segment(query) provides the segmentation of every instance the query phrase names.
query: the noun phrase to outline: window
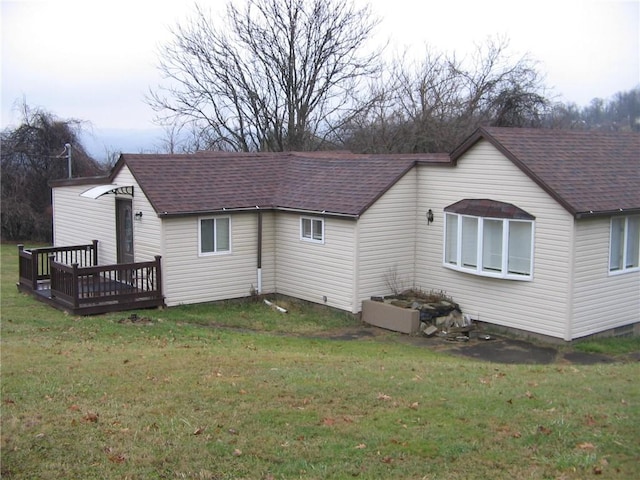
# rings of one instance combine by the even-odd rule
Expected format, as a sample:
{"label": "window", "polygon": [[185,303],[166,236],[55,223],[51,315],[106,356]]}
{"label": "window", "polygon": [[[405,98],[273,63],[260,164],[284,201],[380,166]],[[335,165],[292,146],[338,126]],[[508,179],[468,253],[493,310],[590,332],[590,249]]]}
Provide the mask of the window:
{"label": "window", "polygon": [[640,214],[635,216],[619,217],[613,217],[611,221],[609,272],[613,273],[623,273],[629,271],[635,271],[640,269]]}
{"label": "window", "polygon": [[445,212],[444,265],[450,268],[478,275],[517,280],[531,280],[533,273],[533,242],[534,222],[530,220],[503,218],[487,218],[456,213]]}
{"label": "window", "polygon": [[324,243],[324,220],[315,218],[303,217],[302,216],[300,230],[301,228],[301,239],[304,240],[319,243]]}
{"label": "window", "polygon": [[213,218],[201,218],[199,224],[199,247],[200,254],[204,254],[227,253],[231,251],[230,228],[230,217],[217,217]]}

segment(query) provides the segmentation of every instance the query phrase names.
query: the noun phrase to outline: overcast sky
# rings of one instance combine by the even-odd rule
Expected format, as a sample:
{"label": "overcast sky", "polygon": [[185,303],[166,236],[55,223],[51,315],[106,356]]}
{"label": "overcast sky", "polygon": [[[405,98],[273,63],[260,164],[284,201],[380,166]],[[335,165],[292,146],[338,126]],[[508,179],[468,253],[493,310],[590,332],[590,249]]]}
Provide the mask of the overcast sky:
{"label": "overcast sky", "polygon": [[[153,112],[142,100],[148,89],[158,84],[160,78],[157,69],[158,47],[171,39],[169,28],[189,17],[193,11],[193,2],[188,0],[16,0],[1,0],[2,30],[2,128],[18,123],[20,118],[13,105],[25,98],[28,105],[41,107],[61,118],[73,118],[89,121],[95,129],[119,128],[130,129],[147,129],[153,126]],[[546,83],[561,101],[587,105],[593,97],[609,98],[617,92],[629,90],[640,84],[640,0],[370,0],[373,12],[383,20],[376,33],[380,44],[390,38],[392,49],[409,48],[410,52],[422,52],[427,44],[437,52],[456,52],[459,57],[467,54],[490,36],[503,35],[510,40],[510,52],[515,58],[526,53],[539,62],[539,71],[546,75]],[[222,11],[227,0],[200,0],[200,4]],[[367,0],[356,0],[356,4],[364,4]]]}

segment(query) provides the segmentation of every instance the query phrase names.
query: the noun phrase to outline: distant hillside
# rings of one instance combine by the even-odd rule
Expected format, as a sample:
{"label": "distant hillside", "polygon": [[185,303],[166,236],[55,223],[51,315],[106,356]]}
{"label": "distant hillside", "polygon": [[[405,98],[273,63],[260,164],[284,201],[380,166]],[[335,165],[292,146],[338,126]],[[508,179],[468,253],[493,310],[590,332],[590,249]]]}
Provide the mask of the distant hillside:
{"label": "distant hillside", "polygon": [[101,162],[107,161],[110,154],[131,153],[144,153],[155,152],[159,150],[162,136],[164,132],[161,128],[143,129],[138,130],[126,129],[95,129],[82,132],[81,139],[86,150],[93,158]]}

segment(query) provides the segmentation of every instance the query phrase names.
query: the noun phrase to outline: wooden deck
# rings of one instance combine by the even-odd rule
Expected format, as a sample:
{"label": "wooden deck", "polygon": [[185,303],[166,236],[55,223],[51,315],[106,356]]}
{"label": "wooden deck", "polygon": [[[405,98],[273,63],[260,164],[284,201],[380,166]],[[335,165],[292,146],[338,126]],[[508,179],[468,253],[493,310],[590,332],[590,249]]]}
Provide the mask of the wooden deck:
{"label": "wooden deck", "polygon": [[164,298],[162,294],[161,257],[157,255],[153,261],[127,264],[97,265],[97,240],[91,244],[63,247],[48,247],[28,250],[19,245],[19,277],[18,287],[21,291],[30,293],[37,299],[62,310],[79,315],[90,315],[111,312],[164,306]]}

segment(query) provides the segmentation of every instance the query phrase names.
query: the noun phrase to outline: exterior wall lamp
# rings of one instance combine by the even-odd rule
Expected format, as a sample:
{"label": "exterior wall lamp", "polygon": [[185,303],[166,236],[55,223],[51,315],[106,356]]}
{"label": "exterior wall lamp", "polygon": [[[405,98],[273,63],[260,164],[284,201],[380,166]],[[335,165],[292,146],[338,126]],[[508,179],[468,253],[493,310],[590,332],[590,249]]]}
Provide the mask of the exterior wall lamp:
{"label": "exterior wall lamp", "polygon": [[138,211],[140,212],[136,212],[135,215],[134,214],[136,220],[141,220],[143,215],[142,211]]}
{"label": "exterior wall lamp", "polygon": [[432,209],[429,209],[427,213],[426,212],[427,223],[430,224],[434,221],[434,215]]}

